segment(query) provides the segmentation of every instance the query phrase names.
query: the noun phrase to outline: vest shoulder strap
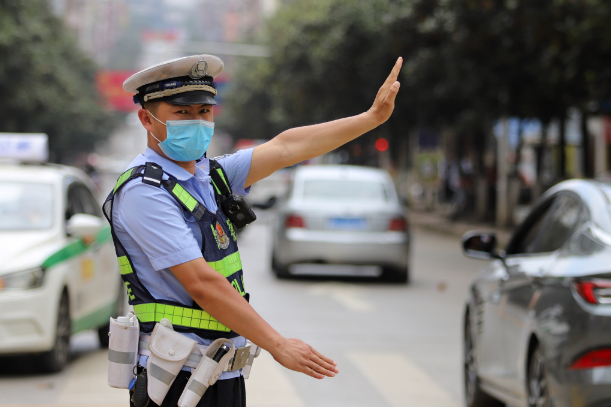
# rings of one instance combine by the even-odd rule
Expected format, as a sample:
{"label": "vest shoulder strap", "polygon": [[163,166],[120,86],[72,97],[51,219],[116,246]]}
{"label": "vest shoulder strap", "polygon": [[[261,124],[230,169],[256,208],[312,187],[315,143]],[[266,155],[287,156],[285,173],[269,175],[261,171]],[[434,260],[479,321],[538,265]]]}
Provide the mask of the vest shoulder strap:
{"label": "vest shoulder strap", "polygon": [[[200,203],[184,188],[171,177],[167,180],[162,179],[164,172],[161,166],[152,162],[147,162],[146,164],[129,169],[120,176],[111,195],[116,193],[119,189],[129,181],[142,176],[143,183],[158,187],[163,186],[176,200],[185,209],[198,221],[202,218],[206,210],[204,206]],[[227,196],[231,194],[231,189],[227,180],[227,176],[222,167],[217,161],[210,159],[210,175],[215,189],[215,193],[221,196]]]}
{"label": "vest shoulder strap", "polygon": [[228,178],[222,166],[214,159],[209,159],[209,171],[216,193],[222,197],[226,197],[232,193],[230,185],[227,180]]}
{"label": "vest shoulder strap", "polygon": [[170,177],[169,179],[161,182],[164,187],[180,204],[184,208],[198,221],[204,216],[206,210],[204,205],[198,202],[189,192],[173,179]]}
{"label": "vest shoulder strap", "polygon": [[136,178],[142,176],[141,172],[146,167],[141,165],[141,166],[132,167],[123,173],[118,179],[112,192],[114,194],[124,185],[129,181]]}

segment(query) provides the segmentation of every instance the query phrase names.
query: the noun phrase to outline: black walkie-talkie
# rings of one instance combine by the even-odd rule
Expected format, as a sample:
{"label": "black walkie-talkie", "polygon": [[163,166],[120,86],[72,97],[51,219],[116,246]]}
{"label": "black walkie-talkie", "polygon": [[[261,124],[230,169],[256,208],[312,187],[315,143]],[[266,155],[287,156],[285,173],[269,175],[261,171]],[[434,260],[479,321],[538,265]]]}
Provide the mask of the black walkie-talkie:
{"label": "black walkie-talkie", "polygon": [[226,183],[227,178],[223,169],[217,161],[210,159],[210,175],[215,186],[218,201],[224,213],[239,230],[256,220],[256,215],[249,206],[240,196],[234,195]]}

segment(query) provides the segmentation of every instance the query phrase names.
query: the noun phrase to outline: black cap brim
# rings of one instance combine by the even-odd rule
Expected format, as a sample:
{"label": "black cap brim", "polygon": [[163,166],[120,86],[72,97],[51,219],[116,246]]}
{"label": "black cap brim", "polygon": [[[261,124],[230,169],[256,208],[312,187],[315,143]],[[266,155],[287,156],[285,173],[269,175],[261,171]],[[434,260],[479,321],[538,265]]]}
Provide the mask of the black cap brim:
{"label": "black cap brim", "polygon": [[156,100],[165,102],[176,105],[197,105],[201,104],[206,105],[218,105],[218,102],[214,98],[214,96],[211,92],[201,91],[194,91],[182,93],[157,99],[151,100],[152,101]]}

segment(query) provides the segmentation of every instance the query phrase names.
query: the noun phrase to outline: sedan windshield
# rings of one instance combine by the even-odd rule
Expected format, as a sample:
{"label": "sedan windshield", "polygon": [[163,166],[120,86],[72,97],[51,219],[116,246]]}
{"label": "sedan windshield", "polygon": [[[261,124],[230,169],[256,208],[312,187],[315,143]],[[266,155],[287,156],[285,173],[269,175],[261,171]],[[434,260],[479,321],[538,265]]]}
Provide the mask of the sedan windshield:
{"label": "sedan windshield", "polygon": [[0,230],[36,230],[47,229],[51,227],[53,222],[53,192],[52,185],[39,183],[28,183],[6,182],[0,181]]}
{"label": "sedan windshield", "polygon": [[303,200],[311,200],[356,201],[380,201],[387,202],[389,199],[388,193],[384,184],[380,182],[345,180],[308,180],[304,182]]}

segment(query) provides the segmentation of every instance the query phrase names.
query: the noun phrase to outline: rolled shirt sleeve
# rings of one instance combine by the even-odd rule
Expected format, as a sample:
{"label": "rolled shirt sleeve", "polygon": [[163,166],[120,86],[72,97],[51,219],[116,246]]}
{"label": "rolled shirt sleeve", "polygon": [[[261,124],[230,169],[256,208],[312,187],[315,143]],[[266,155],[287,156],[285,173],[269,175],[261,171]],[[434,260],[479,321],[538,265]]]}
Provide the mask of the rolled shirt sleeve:
{"label": "rolled shirt sleeve", "polygon": [[181,264],[202,257],[202,253],[190,227],[186,224],[181,208],[170,195],[160,189],[140,183],[132,186],[124,192],[121,199],[120,222],[127,232],[140,247],[147,257],[155,270],[159,270]]}
{"label": "rolled shirt sleeve", "polygon": [[244,185],[249,173],[254,148],[241,150],[233,154],[224,156],[216,159],[226,172],[233,193],[237,195],[246,196],[250,190],[250,187],[245,189]]}

